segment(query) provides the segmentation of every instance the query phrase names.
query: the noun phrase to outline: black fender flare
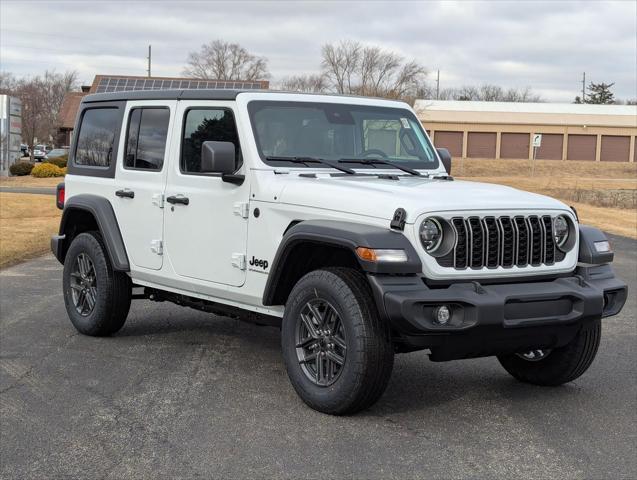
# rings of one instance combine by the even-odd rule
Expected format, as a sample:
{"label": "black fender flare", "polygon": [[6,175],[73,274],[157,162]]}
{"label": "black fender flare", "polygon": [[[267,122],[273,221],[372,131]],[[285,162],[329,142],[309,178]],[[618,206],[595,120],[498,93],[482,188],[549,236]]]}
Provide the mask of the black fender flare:
{"label": "black fender flare", "polygon": [[[307,220],[296,223],[285,232],[278,248],[270,270],[263,295],[263,305],[272,305],[279,280],[285,268],[289,255],[295,246],[301,243],[312,243],[340,247],[351,251],[363,271],[369,274],[381,274],[414,275],[422,272],[422,265],[419,257],[410,241],[402,233],[387,228],[344,221],[324,220]],[[359,247],[365,247],[377,249],[399,249],[405,251],[408,258],[406,262],[398,263],[382,263],[370,262],[359,258],[354,251]]]}
{"label": "black fender flare", "polygon": [[612,250],[604,252],[598,252],[595,247],[595,243],[598,242],[608,241],[606,235],[599,229],[595,227],[579,224],[579,242],[578,263],[588,265],[595,265],[612,263],[614,257],[614,253]]}
{"label": "black fender flare", "polygon": [[104,242],[113,270],[126,272],[130,271],[130,265],[121,233],[112,205],[108,199],[93,194],[79,194],[69,198],[65,203],[59,230],[58,243],[55,253],[59,261],[63,263],[65,255],[69,245],[65,235],[72,212],[80,210],[90,213],[95,219]]}

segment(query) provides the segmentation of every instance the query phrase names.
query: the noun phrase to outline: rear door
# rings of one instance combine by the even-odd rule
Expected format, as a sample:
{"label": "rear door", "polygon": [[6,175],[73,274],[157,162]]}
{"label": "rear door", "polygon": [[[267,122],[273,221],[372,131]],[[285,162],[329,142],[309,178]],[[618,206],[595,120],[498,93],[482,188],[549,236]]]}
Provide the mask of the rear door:
{"label": "rear door", "polygon": [[163,201],[167,172],[167,154],[170,150],[172,127],[177,101],[138,101],[128,103],[125,110],[115,180],[115,185],[111,201],[116,214],[130,261],[137,267],[159,270],[163,263],[163,222],[164,218]]}

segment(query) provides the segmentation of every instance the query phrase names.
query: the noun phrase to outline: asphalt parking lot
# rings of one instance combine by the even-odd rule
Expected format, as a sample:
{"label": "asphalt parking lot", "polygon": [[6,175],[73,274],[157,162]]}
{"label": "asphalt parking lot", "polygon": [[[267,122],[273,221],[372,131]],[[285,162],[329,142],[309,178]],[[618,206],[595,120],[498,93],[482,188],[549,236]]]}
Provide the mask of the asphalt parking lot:
{"label": "asphalt parking lot", "polygon": [[442,478],[473,477],[506,478],[637,478],[637,301],[637,241],[612,236],[618,274],[629,282],[629,301],[622,314],[606,320],[599,355],[589,371],[573,383],[555,389],[517,384],[492,358],[441,363],[431,363],[423,352],[398,356],[389,389],[374,408],[352,417],[331,417],[309,410],[297,397],[287,379],[280,354],[278,330],[225,319],[168,304],[134,301],[127,325],[111,339],[79,336],[67,319],[61,294],[61,266],[49,256],[0,271],[0,477],[5,478],[242,478],[246,477],[331,478]]}

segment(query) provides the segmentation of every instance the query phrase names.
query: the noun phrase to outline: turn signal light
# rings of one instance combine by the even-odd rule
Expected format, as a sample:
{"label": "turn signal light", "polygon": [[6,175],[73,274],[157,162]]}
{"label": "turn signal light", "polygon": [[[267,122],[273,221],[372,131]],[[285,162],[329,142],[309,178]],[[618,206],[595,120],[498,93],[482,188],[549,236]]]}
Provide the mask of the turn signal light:
{"label": "turn signal light", "polygon": [[370,262],[393,262],[391,263],[405,262],[408,260],[407,255],[404,250],[398,249],[374,249],[366,247],[358,247],[356,250],[358,257],[363,260]]}

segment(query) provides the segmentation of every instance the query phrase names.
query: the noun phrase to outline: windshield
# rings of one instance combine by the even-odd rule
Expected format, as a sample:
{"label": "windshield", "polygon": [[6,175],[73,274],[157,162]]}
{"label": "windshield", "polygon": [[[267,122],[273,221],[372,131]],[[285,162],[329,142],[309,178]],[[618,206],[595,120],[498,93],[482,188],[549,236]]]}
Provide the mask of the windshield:
{"label": "windshield", "polygon": [[[315,158],[346,163],[352,168],[389,168],[384,164],[356,162],[360,160],[377,159],[414,169],[434,169],[438,167],[438,159],[418,120],[408,109],[342,104],[299,102],[252,101],[248,106],[259,155],[266,163],[278,166],[286,165],[285,158]],[[313,163],[312,168],[322,165]]]}

